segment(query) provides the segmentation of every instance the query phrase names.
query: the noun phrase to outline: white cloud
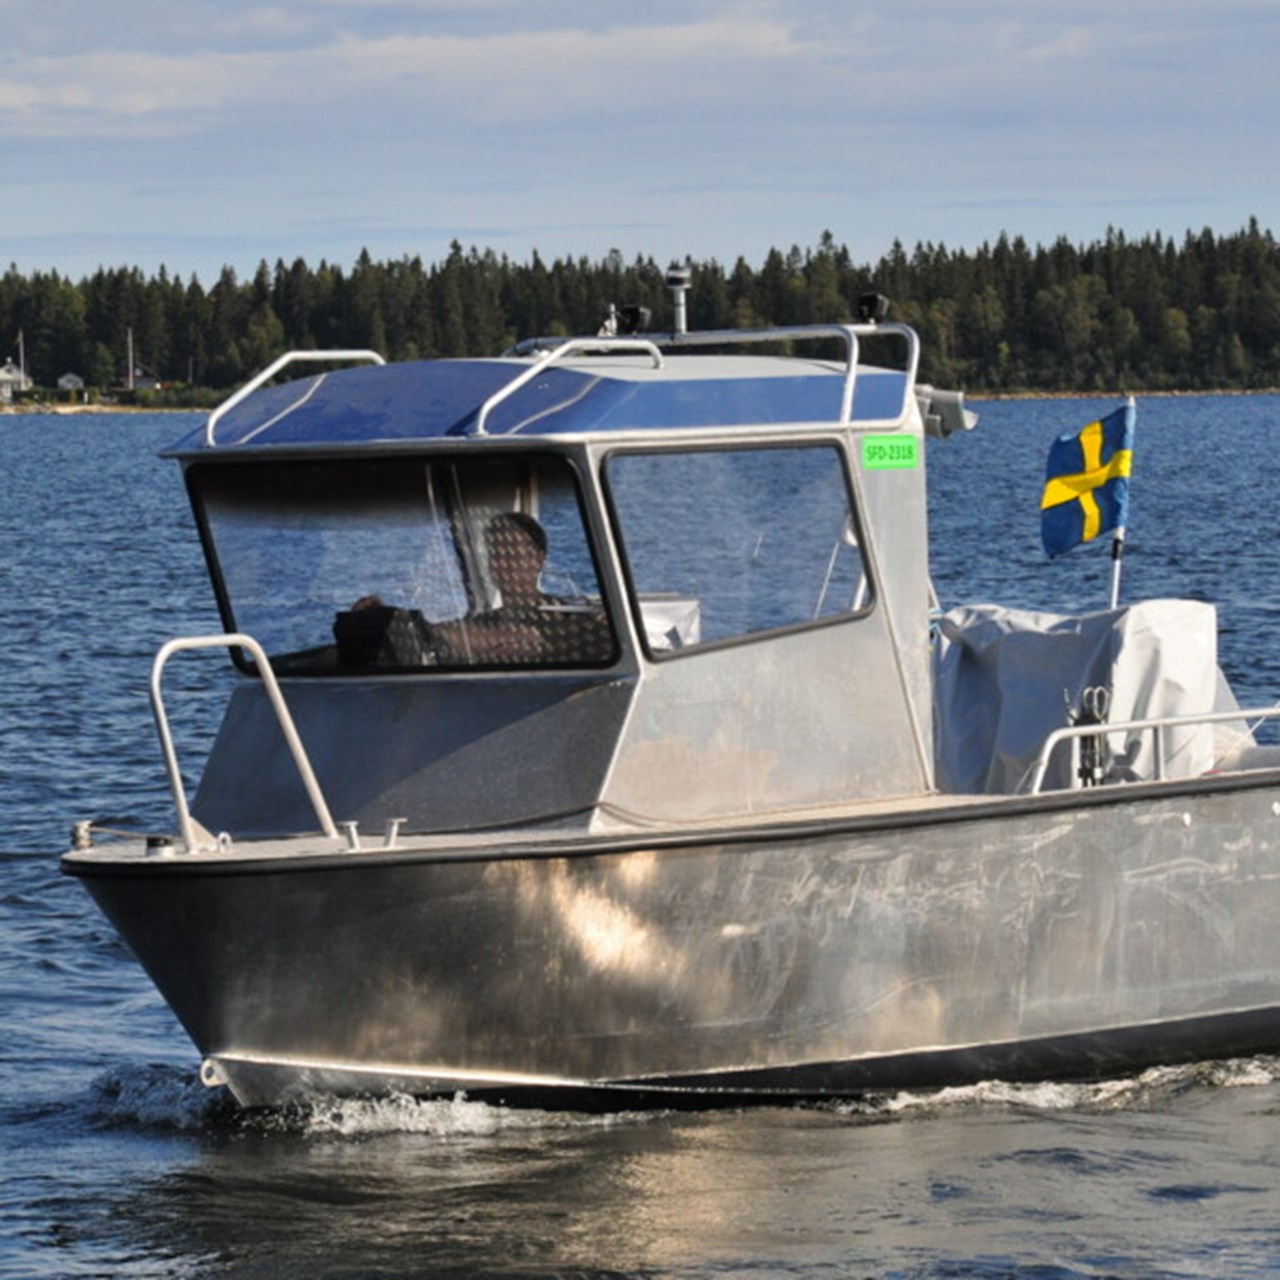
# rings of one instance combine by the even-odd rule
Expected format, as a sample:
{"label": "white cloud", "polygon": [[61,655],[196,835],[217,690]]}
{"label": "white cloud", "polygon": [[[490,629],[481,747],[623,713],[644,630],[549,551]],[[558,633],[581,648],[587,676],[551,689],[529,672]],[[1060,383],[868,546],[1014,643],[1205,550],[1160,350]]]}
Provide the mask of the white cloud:
{"label": "white cloud", "polygon": [[651,110],[659,99],[667,105],[702,98],[715,88],[736,87],[742,75],[768,77],[810,52],[782,22],[756,21],[655,27],[619,26],[600,31],[567,29],[482,36],[395,35],[371,38],[348,33],[318,47],[188,54],[109,51],[32,57],[0,69],[0,131],[10,134],[103,134],[172,132],[203,127],[210,112],[251,112],[280,103],[318,110],[320,119],[356,100],[375,115],[410,104],[455,118],[486,119],[516,127],[567,111],[618,113]]}

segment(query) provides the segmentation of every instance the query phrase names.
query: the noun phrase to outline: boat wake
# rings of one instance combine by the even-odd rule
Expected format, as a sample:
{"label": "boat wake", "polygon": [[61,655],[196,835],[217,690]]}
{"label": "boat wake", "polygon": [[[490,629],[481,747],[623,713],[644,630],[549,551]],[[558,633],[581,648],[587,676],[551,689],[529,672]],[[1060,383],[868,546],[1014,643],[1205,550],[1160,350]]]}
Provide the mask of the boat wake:
{"label": "boat wake", "polygon": [[[378,1098],[318,1096],[271,1109],[241,1110],[224,1091],[209,1091],[195,1073],[169,1064],[153,1064],[139,1069],[113,1069],[94,1080],[90,1108],[95,1124],[186,1132],[280,1134],[332,1138],[358,1138],[394,1134],[419,1134],[443,1140],[482,1137],[525,1130],[594,1128],[645,1123],[668,1113],[660,1111],[621,1111],[603,1114],[511,1108],[472,1100],[461,1094],[445,1099],[423,1099],[400,1093]],[[1097,1112],[1151,1109],[1192,1091],[1269,1086],[1280,1081],[1280,1057],[1258,1057],[1151,1068],[1138,1075],[1096,1082],[1018,1084],[996,1080],[926,1092],[898,1092],[818,1105],[818,1109],[842,1116],[874,1122],[948,1115],[971,1110],[1025,1110],[1033,1112]]]}
{"label": "boat wake", "polygon": [[1258,1056],[1247,1058],[1153,1067],[1133,1076],[1081,1083],[1013,1083],[996,1080],[926,1092],[899,1092],[834,1104],[840,1114],[879,1119],[952,1113],[968,1109],[1022,1109],[1041,1112],[1065,1111],[1096,1112],[1149,1109],[1194,1090],[1266,1086],[1280,1081],[1280,1057]]}
{"label": "boat wake", "polygon": [[443,1139],[482,1137],[525,1130],[596,1128],[641,1123],[659,1113],[623,1112],[601,1114],[512,1108],[468,1099],[463,1093],[450,1098],[422,1099],[401,1093],[379,1098],[320,1097],[279,1109],[258,1113],[257,1122],[266,1127],[278,1126],[316,1136],[361,1137],[389,1134],[418,1134]]}
{"label": "boat wake", "polygon": [[660,1113],[627,1111],[602,1114],[510,1108],[467,1099],[466,1095],[429,1099],[396,1093],[382,1097],[343,1097],[320,1095],[277,1107],[241,1110],[224,1090],[212,1091],[200,1082],[197,1072],[166,1064],[153,1064],[139,1068],[119,1068],[103,1073],[93,1082],[90,1109],[94,1122],[100,1126],[217,1133],[291,1134],[312,1137],[358,1138],[392,1134],[419,1134],[441,1139],[482,1137],[515,1131],[569,1128],[597,1128],[640,1123]]}

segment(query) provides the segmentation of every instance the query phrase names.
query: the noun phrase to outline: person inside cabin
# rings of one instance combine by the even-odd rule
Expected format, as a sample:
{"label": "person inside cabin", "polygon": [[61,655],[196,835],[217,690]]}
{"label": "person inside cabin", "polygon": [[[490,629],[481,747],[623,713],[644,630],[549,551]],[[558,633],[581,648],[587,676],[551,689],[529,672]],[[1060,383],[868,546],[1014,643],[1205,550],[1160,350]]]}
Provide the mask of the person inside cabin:
{"label": "person inside cabin", "polygon": [[434,629],[454,657],[470,662],[516,663],[543,660],[549,639],[548,626],[556,600],[541,590],[541,575],[547,558],[548,542],[546,532],[536,519],[522,512],[504,512],[492,518],[485,528],[484,539],[490,577],[498,595],[496,607],[457,621],[437,624]]}
{"label": "person inside cabin", "polygon": [[[463,618],[430,624],[431,643],[442,665],[563,665],[596,664],[609,660],[613,653],[613,638],[606,619],[598,607],[543,592],[540,579],[549,554],[547,532],[535,518],[523,512],[501,512],[485,525],[484,542],[489,578],[496,594],[495,606]],[[377,596],[360,599],[351,607],[355,611],[383,604]]]}

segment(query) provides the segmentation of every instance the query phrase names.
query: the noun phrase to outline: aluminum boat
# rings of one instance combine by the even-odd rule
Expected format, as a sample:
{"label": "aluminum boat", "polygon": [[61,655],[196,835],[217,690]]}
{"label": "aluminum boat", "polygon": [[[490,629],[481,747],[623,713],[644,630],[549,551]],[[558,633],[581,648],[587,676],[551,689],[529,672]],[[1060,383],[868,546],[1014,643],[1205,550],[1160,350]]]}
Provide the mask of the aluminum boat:
{"label": "aluminum boat", "polygon": [[[164,642],[152,667],[151,698],[176,812],[171,833],[121,840],[81,822],[62,868],[84,883],[175,1011],[202,1057],[201,1078],[252,1107],[320,1093],[444,1095],[618,1106],[823,1097],[974,1081],[1097,1076],[1162,1062],[1280,1049],[1280,750],[1253,739],[1275,708],[1240,709],[1218,670],[1213,606],[1166,599],[1074,617],[936,604],[929,573],[923,440],[972,427],[962,395],[919,385],[917,336],[868,299],[857,323],[755,331],[688,332],[677,277],[672,330],[527,343],[499,358],[385,364],[371,352],[292,353],[262,372],[171,451],[186,480],[225,632]],[[229,654],[234,687],[194,795],[188,797],[164,695],[165,670],[179,654],[209,647]]]}

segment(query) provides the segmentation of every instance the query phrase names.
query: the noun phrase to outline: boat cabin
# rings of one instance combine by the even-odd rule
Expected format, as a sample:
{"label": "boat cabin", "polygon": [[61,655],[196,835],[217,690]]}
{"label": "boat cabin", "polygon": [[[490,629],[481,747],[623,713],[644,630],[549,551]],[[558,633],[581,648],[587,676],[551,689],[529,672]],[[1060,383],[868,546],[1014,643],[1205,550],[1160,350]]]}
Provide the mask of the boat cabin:
{"label": "boat cabin", "polygon": [[[933,784],[928,572],[922,435],[928,419],[939,432],[970,423],[958,399],[915,386],[917,342],[909,329],[883,324],[735,334],[674,334],[666,341],[591,338],[497,359],[358,365],[271,385],[272,367],[173,451],[183,467],[227,631],[252,636],[265,651],[333,817],[374,833],[398,819],[406,832],[462,832],[511,826],[602,831],[763,815],[927,792]],[[208,830],[261,837],[314,829],[315,818],[252,655],[241,650],[239,681],[193,805]],[[749,344],[835,342],[836,357],[766,354]],[[894,357],[878,368],[858,360],[867,338]]]}

